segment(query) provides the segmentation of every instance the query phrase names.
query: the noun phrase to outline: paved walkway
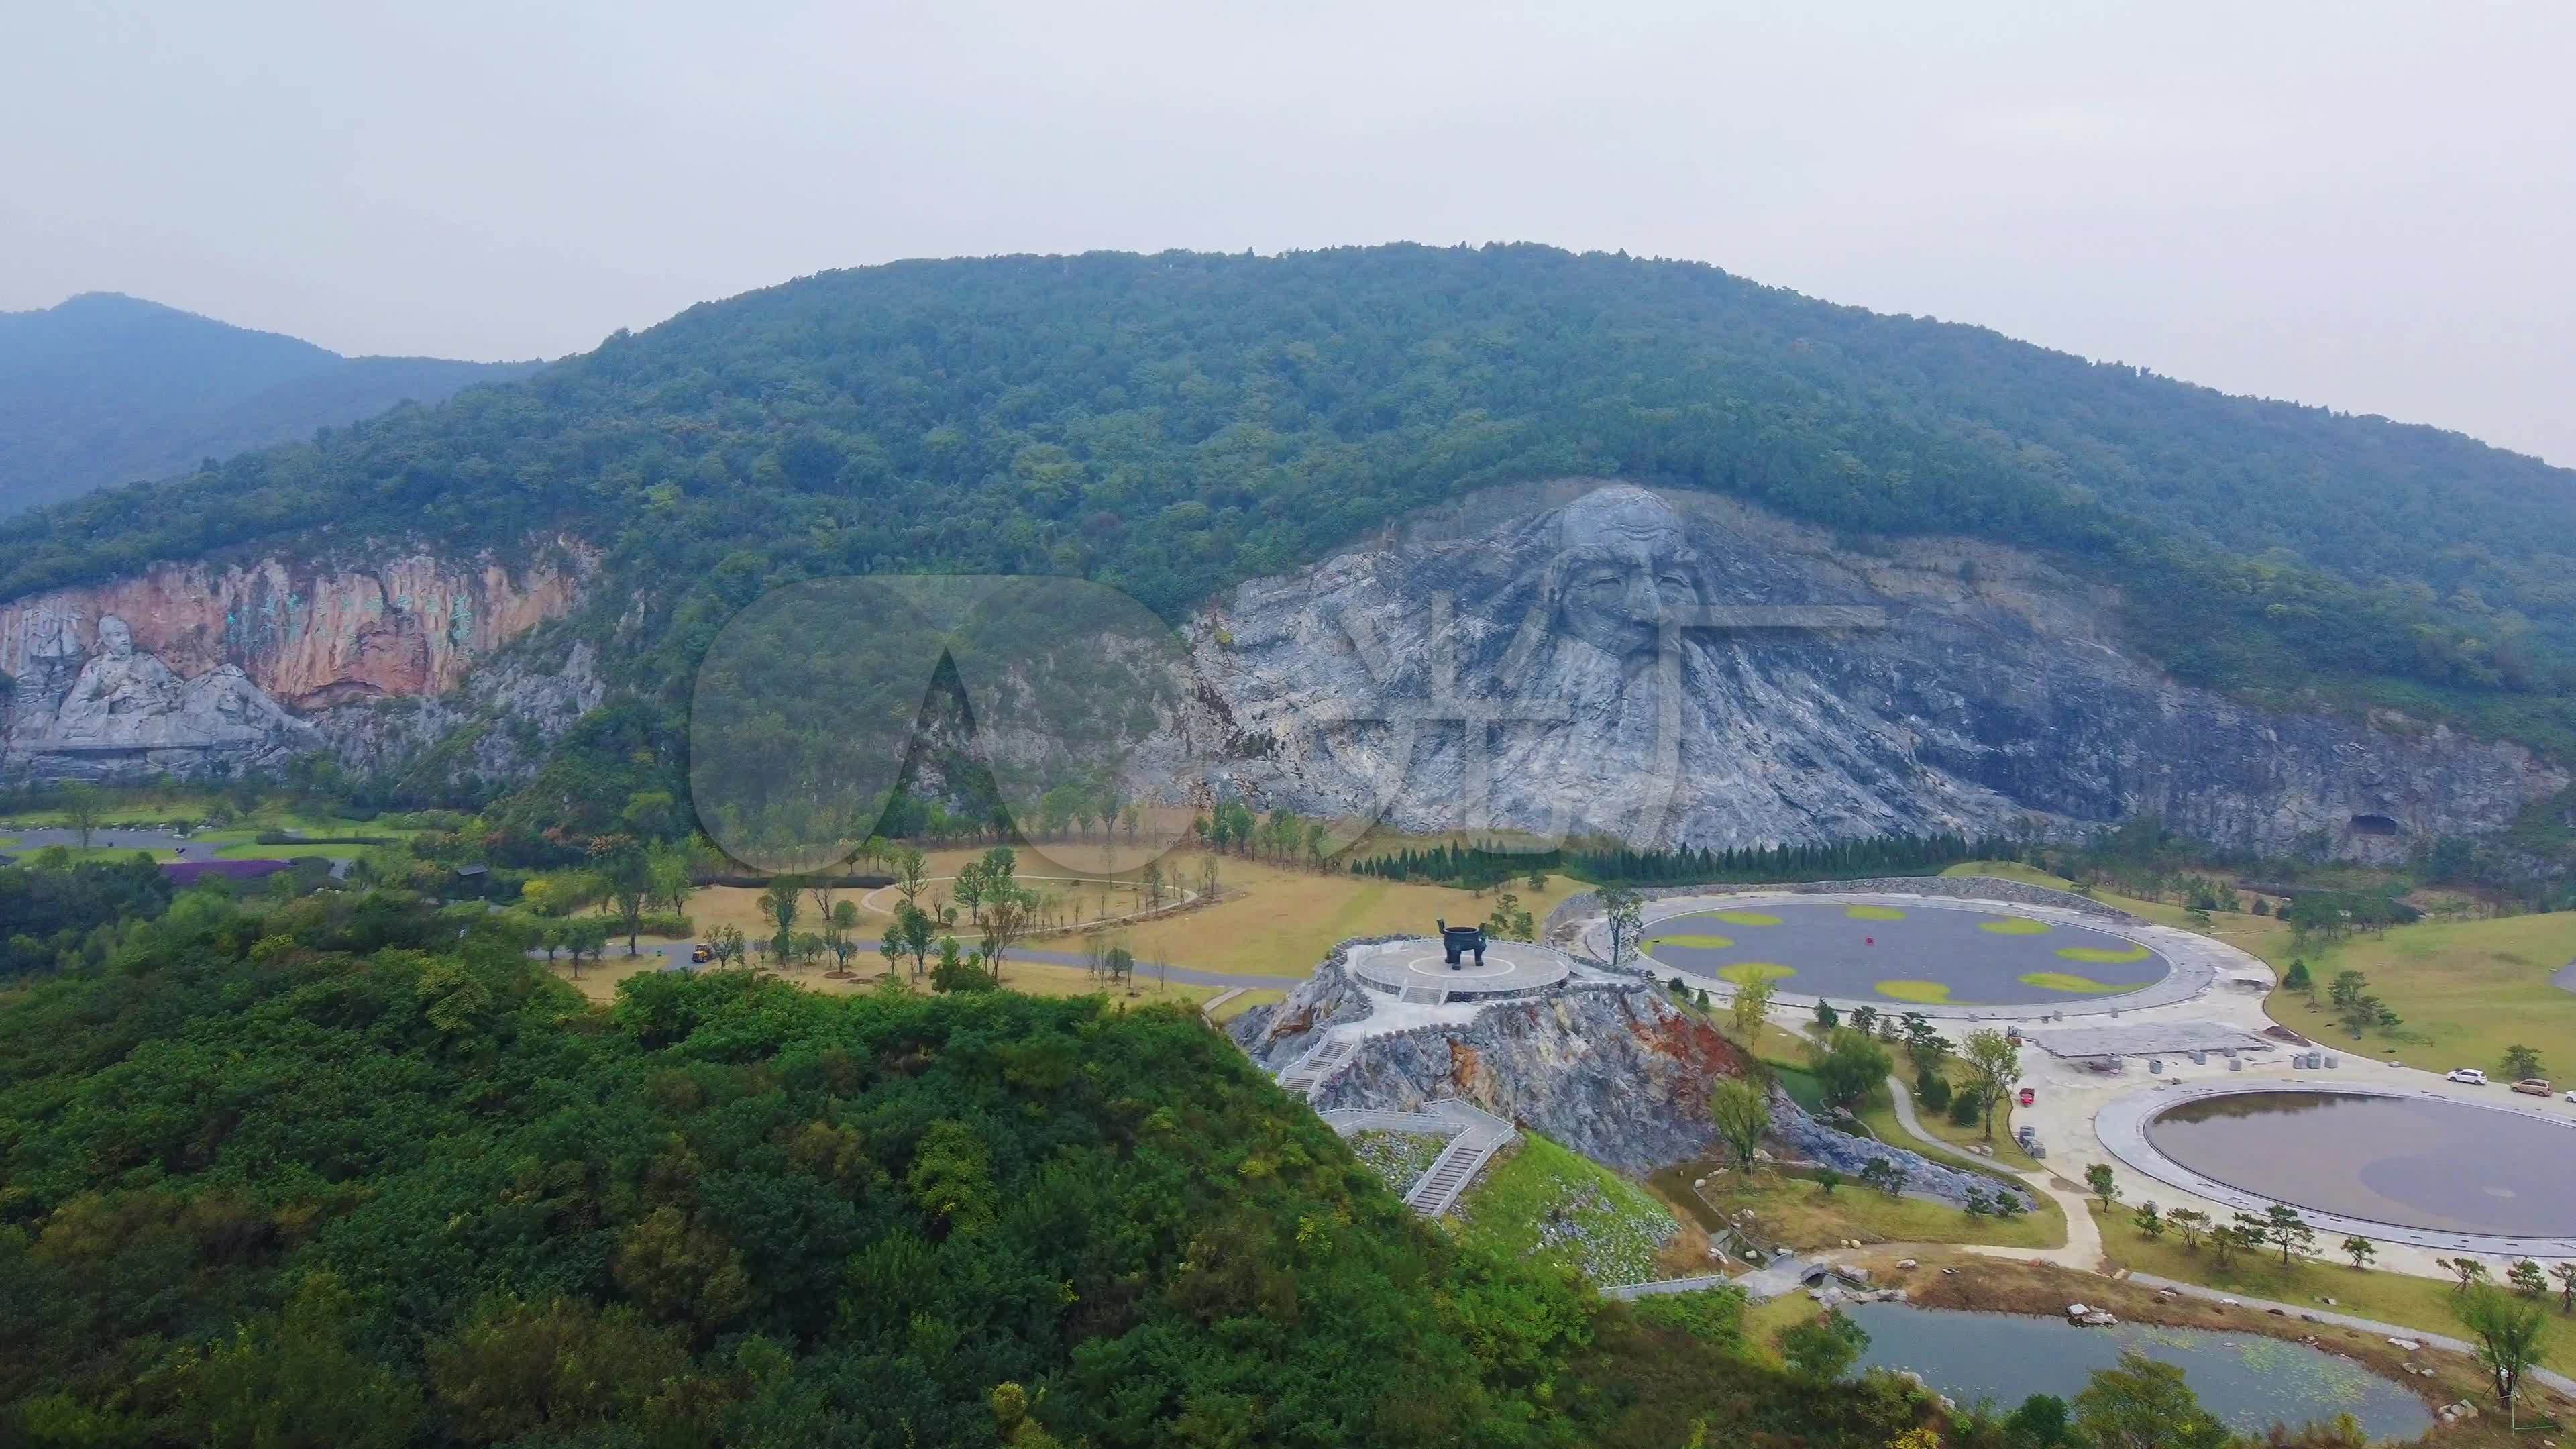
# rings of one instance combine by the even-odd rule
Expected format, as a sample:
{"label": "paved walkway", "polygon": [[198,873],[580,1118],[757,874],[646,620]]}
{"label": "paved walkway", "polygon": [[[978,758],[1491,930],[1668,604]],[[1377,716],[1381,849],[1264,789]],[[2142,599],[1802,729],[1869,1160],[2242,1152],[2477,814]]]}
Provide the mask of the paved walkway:
{"label": "paved walkway", "polygon": [[[1227,988],[1268,989],[1292,989],[1308,978],[1200,971],[1179,966],[1160,968],[1138,963],[1137,977],[1159,981],[1167,976],[1172,983]],[[1076,966],[1088,965],[1090,957],[1081,953],[1032,948],[1014,948],[1005,955],[1005,971],[1014,961]],[[668,957],[662,969],[687,971],[694,968],[689,958],[693,941],[642,943],[637,954]],[[599,960],[604,961],[626,958],[623,942],[615,940]],[[860,953],[878,960],[879,941],[869,939],[858,942]],[[542,960],[543,950],[528,953]]]}
{"label": "paved walkway", "polygon": [[[2055,1187],[2053,1175],[2043,1171],[2010,1174],[2059,1205],[2065,1217],[2068,1241],[2056,1249],[2032,1249],[1983,1244],[1963,1245],[1966,1252],[2023,1261],[2041,1261],[2098,1273],[2105,1257],[2098,1226],[2093,1220],[2083,1197]],[[1923,1130],[1909,1093],[1900,1080],[1891,1075],[1887,1081],[1899,1125],[1919,1143],[1947,1156],[1957,1157],[1957,1149]]]}
{"label": "paved walkway", "polygon": [[2576,993],[2576,961],[2572,961],[2552,976],[2552,984],[2564,990]]}

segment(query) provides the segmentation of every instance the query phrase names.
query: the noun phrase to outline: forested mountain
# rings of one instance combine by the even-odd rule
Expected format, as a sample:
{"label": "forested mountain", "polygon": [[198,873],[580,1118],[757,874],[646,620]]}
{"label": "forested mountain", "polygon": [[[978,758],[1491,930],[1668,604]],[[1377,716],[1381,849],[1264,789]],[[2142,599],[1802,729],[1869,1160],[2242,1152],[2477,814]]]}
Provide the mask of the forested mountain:
{"label": "forested mountain", "polygon": [[1957,532],[2043,551],[2125,594],[2131,642],[2187,679],[2259,698],[2368,697],[2567,751],[2576,624],[2576,475],[2438,430],[2237,398],[1952,325],[1831,306],[1697,265],[1520,246],[1446,249],[1396,246],[1272,257],[1110,254],[905,263],[822,275],[692,310],[528,379],[229,461],[164,493],[110,492],[0,525],[0,598],[182,557],[332,535],[512,547],[543,529],[602,545],[617,614],[644,605],[612,641],[623,679],[673,704],[698,653],[726,617],[776,582],[845,572],[952,568],[1088,574],[1175,614],[1231,580],[1292,567],[1399,513],[1491,482],[1590,473],[1734,494],[1849,535]]}
{"label": "forested mountain", "polygon": [[282,335],[243,329],[140,299],[93,292],[40,311],[0,314],[0,513],[59,500],[105,485],[161,478],[196,466],[204,459],[307,437],[316,429],[371,416],[405,400],[436,404],[466,386],[524,376],[533,364],[490,364],[407,357],[349,357]]}

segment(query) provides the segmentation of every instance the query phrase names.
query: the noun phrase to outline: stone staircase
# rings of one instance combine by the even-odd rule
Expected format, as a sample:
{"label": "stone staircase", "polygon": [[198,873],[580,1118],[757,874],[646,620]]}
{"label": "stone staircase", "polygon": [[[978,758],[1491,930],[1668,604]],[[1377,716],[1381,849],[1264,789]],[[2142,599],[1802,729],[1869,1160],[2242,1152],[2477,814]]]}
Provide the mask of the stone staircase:
{"label": "stone staircase", "polygon": [[1477,1174],[1498,1151],[1518,1136],[1510,1123],[1454,1098],[1431,1103],[1431,1113],[1454,1123],[1458,1129],[1439,1156],[1404,1195],[1405,1204],[1428,1217],[1438,1217],[1450,1211]]}
{"label": "stone staircase", "polygon": [[1442,1004],[1448,995],[1445,987],[1409,987],[1401,995],[1400,1002],[1416,1004]]}
{"label": "stone staircase", "polygon": [[1426,1216],[1434,1218],[1450,1211],[1481,1170],[1501,1148],[1516,1140],[1517,1132],[1509,1122],[1455,1098],[1435,1101],[1421,1113],[1366,1109],[1335,1109],[1319,1115],[1342,1136],[1369,1130],[1400,1132],[1448,1138],[1442,1151],[1403,1195],[1405,1204]]}
{"label": "stone staircase", "polygon": [[1314,1090],[1336,1068],[1347,1061],[1357,1046],[1357,1038],[1349,1037],[1336,1038],[1328,1037],[1291,1064],[1278,1078],[1282,1088],[1301,1097],[1311,1097]]}

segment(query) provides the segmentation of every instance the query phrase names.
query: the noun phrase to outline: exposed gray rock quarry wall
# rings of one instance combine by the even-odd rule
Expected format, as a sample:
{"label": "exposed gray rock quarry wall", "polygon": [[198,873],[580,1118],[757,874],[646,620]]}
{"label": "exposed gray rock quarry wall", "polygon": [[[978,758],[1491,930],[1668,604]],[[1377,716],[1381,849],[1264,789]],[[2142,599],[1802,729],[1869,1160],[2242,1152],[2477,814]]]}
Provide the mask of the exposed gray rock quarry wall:
{"label": "exposed gray rock quarry wall", "polygon": [[1192,739],[1236,741],[1229,782],[1262,802],[1321,816],[1379,816],[1408,829],[1615,835],[1641,845],[1797,844],[1880,834],[1991,833],[2029,826],[2066,835],[2151,812],[2191,836],[2281,853],[2321,842],[2347,857],[2390,857],[2429,837],[2491,833],[2569,779],[2525,750],[2386,717],[2262,711],[2181,685],[2119,650],[2111,623],[2117,580],[2077,581],[2010,551],[1943,540],[1901,545],[1884,558],[1840,552],[1823,536],[1712,497],[1584,483],[1538,488],[1298,573],[1245,584],[1197,623],[1201,714],[1183,724]]}
{"label": "exposed gray rock quarry wall", "polygon": [[[1708,1102],[1718,1081],[1742,1075],[1748,1065],[1740,1052],[1705,1024],[1679,1011],[1652,988],[1591,985],[1481,1008],[1470,1021],[1370,1036],[1316,1089],[1315,1106],[1410,1111],[1449,1096],[1461,1098],[1609,1166],[1637,1175],[1715,1151]],[[1300,1057],[1324,1027],[1366,1017],[1371,995],[1348,979],[1341,963],[1352,943],[1345,943],[1316,975],[1276,1007],[1247,1012],[1230,1027],[1234,1037],[1265,1068],[1277,1072]],[[1998,1181],[1938,1165],[1913,1152],[1846,1135],[1815,1120],[1776,1090],[1773,1095],[1774,1135],[1794,1158],[1833,1167],[1855,1181],[1870,1159],[1887,1158],[1904,1174],[1907,1190],[1961,1204],[1971,1189],[1992,1196],[2001,1190]]]}
{"label": "exposed gray rock quarry wall", "polygon": [[1716,1082],[1744,1070],[1743,1058],[1713,1030],[1679,1013],[1650,990],[1595,988],[1488,1006],[1464,1026],[1436,1026],[1366,1039],[1345,1065],[1320,1085],[1316,1106],[1413,1110],[1439,1098],[1458,1097],[1529,1128],[1607,1165],[1638,1174],[1706,1151],[1713,1136],[1707,1105]]}

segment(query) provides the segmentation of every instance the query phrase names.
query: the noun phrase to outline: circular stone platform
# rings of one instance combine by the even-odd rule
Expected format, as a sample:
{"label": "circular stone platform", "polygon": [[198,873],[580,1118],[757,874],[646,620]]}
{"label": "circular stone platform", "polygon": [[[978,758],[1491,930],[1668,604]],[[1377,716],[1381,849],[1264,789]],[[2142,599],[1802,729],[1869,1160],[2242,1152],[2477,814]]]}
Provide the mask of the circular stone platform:
{"label": "circular stone platform", "polygon": [[1417,1002],[1484,999],[1534,994],[1563,982],[1572,971],[1571,959],[1550,948],[1525,942],[1491,942],[1485,950],[1483,967],[1479,968],[1472,953],[1462,953],[1459,968],[1449,969],[1441,942],[1425,937],[1378,944],[1352,953],[1348,970],[1370,988]]}
{"label": "circular stone platform", "polygon": [[1805,897],[1711,904],[1703,901],[1650,919],[1640,939],[1639,951],[1655,968],[1737,984],[1767,980],[1778,995],[1871,1003],[1888,1010],[1973,1006],[2060,1010],[2133,995],[2163,982],[2173,969],[2159,949],[2108,929],[2039,915],[2004,905],[1914,898]]}
{"label": "circular stone platform", "polygon": [[2116,1158],[2149,1177],[2233,1207],[2259,1213],[2276,1201],[2298,1208],[2323,1236],[2357,1235],[2445,1251],[2553,1258],[2576,1256],[2576,1124],[2551,1111],[2469,1101],[2415,1089],[2338,1083],[2212,1084],[2137,1092],[2115,1101],[2096,1115],[2095,1132]]}

